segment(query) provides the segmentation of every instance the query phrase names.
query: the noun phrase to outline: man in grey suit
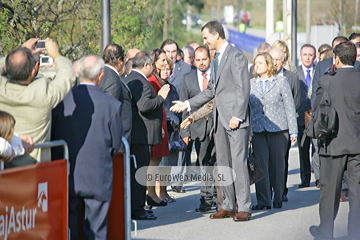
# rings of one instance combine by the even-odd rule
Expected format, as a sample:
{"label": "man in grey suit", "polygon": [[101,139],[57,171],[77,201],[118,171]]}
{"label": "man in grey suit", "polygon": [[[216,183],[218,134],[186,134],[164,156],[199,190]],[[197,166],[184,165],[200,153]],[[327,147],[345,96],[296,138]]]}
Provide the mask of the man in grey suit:
{"label": "man in grey suit", "polygon": [[309,44],[304,44],[301,48],[300,54],[300,58],[303,64],[297,67],[297,73],[300,80],[301,100],[300,106],[298,110],[298,116],[297,118],[299,139],[298,143],[300,164],[300,176],[301,182],[299,188],[309,187],[311,178],[310,155],[309,151],[311,139],[307,136],[301,147],[300,142],[303,136],[303,133],[305,129],[305,112],[310,111],[311,109],[311,102],[309,96],[309,89],[311,85],[311,80],[313,76],[315,66],[314,62],[316,55],[316,49],[313,45]]}
{"label": "man in grey suit", "polygon": [[[214,166],[215,160],[214,138],[210,134],[213,125],[213,117],[211,113],[189,126],[188,128],[180,130],[183,141],[188,145],[190,141],[195,143],[195,147],[201,169],[201,176],[205,176],[213,173],[205,170],[210,170],[209,166]],[[205,47],[201,46],[196,49],[194,54],[195,58],[195,65],[198,70],[193,70],[184,76],[180,99],[182,101],[188,100],[207,88],[211,73],[210,64],[210,55],[209,50]],[[210,210],[213,202],[213,192],[214,186],[209,182],[202,180],[200,195],[201,195],[200,204],[195,210],[197,212],[205,212]],[[182,117],[184,120],[191,114],[187,111],[184,111]],[[193,108],[192,112],[196,111],[200,108]]]}
{"label": "man in grey suit", "polygon": [[[69,161],[70,165],[69,176],[69,226],[71,239],[78,239],[78,205],[83,200],[85,205],[83,224],[84,239],[107,239],[107,217],[112,194],[113,171],[112,158],[119,150],[121,143],[122,130],[121,117],[121,108],[122,104],[117,100],[103,93],[99,86],[104,70],[104,62],[100,57],[90,55],[80,59],[78,65],[80,80],[80,85],[72,89],[60,104],[53,110],[52,135],[53,140],[63,139],[67,142],[69,149]],[[62,159],[63,153],[54,151],[55,159]]]}
{"label": "man in grey suit", "polygon": [[[242,51],[230,45],[225,38],[224,30],[221,24],[216,21],[210,21],[202,27],[202,34],[204,42],[209,48],[217,51],[211,65],[211,77],[208,88],[189,100],[184,102],[176,101],[176,105],[172,107],[172,111],[185,111],[183,110],[199,107],[214,98],[215,98],[213,111],[215,124],[215,142],[217,155],[218,167],[224,166],[232,168],[236,174],[236,178],[230,171],[226,172],[224,176],[231,179],[232,183],[228,185],[223,181],[219,181],[225,197],[221,209],[215,214],[211,214],[210,218],[215,219],[233,217],[233,221],[247,221],[251,219],[251,212],[250,183],[247,162],[248,145],[250,129],[249,103],[250,88],[250,84],[247,59]],[[218,168],[220,174],[225,168]],[[235,215],[237,205],[237,212]]]}
{"label": "man in grey suit", "polygon": [[[359,226],[360,218],[360,186],[359,182],[360,176],[360,121],[359,117],[360,107],[360,73],[353,68],[356,57],[356,49],[354,44],[350,42],[344,42],[339,44],[334,48],[336,72],[322,77],[318,83],[318,87],[314,104],[314,111],[324,100],[328,100],[337,113],[337,122],[336,133],[326,140],[327,145],[319,144],[319,153],[321,166],[320,171],[320,201],[319,206],[320,222],[320,226],[311,226],[309,230],[313,237],[320,239],[333,239],[334,221],[338,212],[343,174],[348,184],[349,211],[348,224],[348,234],[350,240],[360,239],[360,230]],[[322,99],[326,91],[328,94],[328,99]]]}
{"label": "man in grey suit", "polygon": [[[292,72],[288,70],[283,67],[285,64],[284,60],[285,56],[284,52],[280,49],[278,48],[274,48],[269,51],[269,52],[273,59],[273,62],[275,67],[277,71],[277,76],[285,76],[287,79],[290,85],[294,101],[295,107],[295,109],[297,112],[300,105],[300,86],[299,79],[296,73]],[[285,156],[285,167],[284,176],[285,180],[284,184],[285,188],[283,194],[283,201],[288,201],[287,193],[288,193],[287,183],[288,171],[288,165],[289,151],[291,146],[291,142],[289,138],[287,152]]]}
{"label": "man in grey suit", "polygon": [[[132,125],[134,126],[131,132],[131,147],[130,152],[135,155],[138,169],[145,166],[149,166],[150,158],[150,149],[152,145],[160,144],[162,140],[162,109],[163,103],[167,96],[170,88],[167,84],[162,87],[156,95],[156,93],[150,84],[147,79],[153,72],[152,60],[147,52],[138,52],[132,59],[132,71],[124,80],[131,91],[132,97]],[[144,209],[146,198],[146,186],[140,184],[135,178],[136,169],[132,161],[131,164],[131,203],[132,219],[141,220],[153,220],[157,218],[152,214],[147,213]]]}

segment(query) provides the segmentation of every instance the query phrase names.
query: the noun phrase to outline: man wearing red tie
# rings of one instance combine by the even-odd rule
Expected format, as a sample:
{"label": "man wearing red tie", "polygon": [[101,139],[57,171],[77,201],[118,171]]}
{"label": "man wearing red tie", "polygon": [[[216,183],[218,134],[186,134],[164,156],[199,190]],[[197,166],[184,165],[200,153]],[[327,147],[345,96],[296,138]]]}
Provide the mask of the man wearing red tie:
{"label": "man wearing red tie", "polygon": [[[214,139],[210,136],[210,132],[213,126],[213,115],[212,112],[202,119],[194,123],[185,129],[181,129],[181,134],[183,141],[187,144],[191,141],[195,141],[195,147],[201,169],[201,175],[212,174],[212,172],[205,172],[210,169],[202,167],[214,166],[215,158]],[[210,66],[210,56],[209,51],[206,47],[200,46],[195,50],[194,56],[196,69],[194,69],[189,73],[184,76],[180,97],[181,102],[182,101],[188,100],[207,88],[211,73]],[[210,210],[213,202],[213,190],[214,188],[210,183],[202,181],[200,204],[195,210],[197,212],[205,212]],[[193,112],[197,111],[200,108],[194,108],[189,112],[184,110],[182,118],[185,119]]]}

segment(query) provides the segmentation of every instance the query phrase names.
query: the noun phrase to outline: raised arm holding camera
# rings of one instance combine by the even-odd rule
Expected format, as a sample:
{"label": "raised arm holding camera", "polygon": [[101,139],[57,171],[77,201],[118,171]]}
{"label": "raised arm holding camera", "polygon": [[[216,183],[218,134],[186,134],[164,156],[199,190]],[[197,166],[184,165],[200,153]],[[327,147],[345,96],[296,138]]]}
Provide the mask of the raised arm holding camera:
{"label": "raised arm holding camera", "polygon": [[[41,143],[46,141],[50,141],[51,111],[64,98],[75,83],[75,74],[72,68],[71,61],[60,54],[58,46],[52,39],[48,38],[45,41],[45,47],[48,55],[55,60],[56,77],[50,82],[48,78],[38,76],[39,66],[40,63],[35,59],[34,55],[42,51],[41,48],[34,48],[39,39],[33,38],[24,43],[21,47],[13,50],[4,58],[0,60],[0,68],[5,70],[6,75],[0,77],[0,109],[8,112],[13,115],[17,123],[14,130],[20,134],[27,134],[31,136],[35,143]],[[30,155],[26,155],[14,158],[13,161],[6,165],[6,168],[31,164],[41,161],[47,161],[51,159],[50,154],[50,149],[35,149]]]}

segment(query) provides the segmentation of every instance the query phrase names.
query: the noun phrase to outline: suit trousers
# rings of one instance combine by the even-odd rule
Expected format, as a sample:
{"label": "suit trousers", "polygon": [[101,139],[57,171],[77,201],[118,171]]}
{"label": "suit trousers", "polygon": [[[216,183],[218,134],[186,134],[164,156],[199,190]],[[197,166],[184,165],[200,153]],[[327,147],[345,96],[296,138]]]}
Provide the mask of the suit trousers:
{"label": "suit trousers", "polygon": [[220,185],[225,199],[223,200],[221,208],[231,212],[236,212],[236,205],[237,203],[238,211],[251,212],[250,207],[251,207],[250,184],[249,175],[247,165],[248,144],[249,134],[249,127],[243,128],[238,128],[235,130],[227,130],[221,123],[221,121],[217,121],[217,126],[215,136],[217,167],[226,166],[232,168],[237,176],[233,176],[231,171],[223,173],[222,168],[218,168],[218,174],[224,174],[225,178],[230,178],[234,182],[228,186],[225,181],[220,181]]}
{"label": "suit trousers", "polygon": [[[70,239],[73,240],[81,239],[94,240],[100,240],[107,239],[107,227],[108,213],[110,202],[102,202],[95,199],[76,197],[69,197],[69,219]],[[78,219],[79,215],[78,211],[79,203],[84,200],[83,232],[84,238],[79,238],[78,233]]]}
{"label": "suit trousers", "polygon": [[334,221],[338,212],[343,174],[348,184],[349,211],[348,222],[348,234],[350,239],[360,239],[360,230],[359,226],[360,218],[360,154],[355,155],[331,156],[320,156],[320,161],[321,165],[320,172],[320,181],[321,185],[320,190],[320,201],[319,206],[320,220],[319,231],[328,238],[332,238],[334,229]]}
{"label": "suit trousers", "polygon": [[285,156],[284,178],[284,190],[283,192],[286,196],[288,192],[287,184],[288,174],[288,169],[289,163],[288,165],[289,157],[289,152],[291,147],[291,143],[290,138],[288,141],[287,148]]}
{"label": "suit trousers", "polygon": [[[214,173],[211,169],[210,167],[214,166],[216,159],[215,155],[214,140],[212,137],[206,136],[204,140],[205,141],[201,141],[195,140],[195,147],[199,160],[200,167],[201,171],[201,176],[206,176],[213,175]],[[213,180],[212,182],[204,181],[202,177],[200,194],[201,198],[205,200],[205,202],[210,204],[213,202],[214,182]],[[205,168],[202,167],[207,167]]]}
{"label": "suit trousers", "polygon": [[145,166],[149,166],[150,158],[150,151],[151,147],[149,145],[141,144],[131,144],[131,146],[130,153],[136,156],[137,169],[135,169],[134,162],[130,160],[131,172],[131,209],[132,215],[141,215],[145,213],[145,210],[143,209],[145,205],[146,199],[146,186],[142,185],[137,182],[135,178],[135,174],[137,170],[138,169]]}
{"label": "suit trousers", "polygon": [[306,183],[304,184],[310,183],[311,177],[310,155],[309,151],[310,149],[310,142],[311,138],[307,137],[302,148],[300,142],[303,136],[303,131],[304,133],[305,126],[299,126],[298,129],[298,147],[299,151],[300,169],[300,175],[301,183]]}
{"label": "suit trousers", "polygon": [[315,180],[319,180],[320,178],[320,163],[319,156],[318,151],[319,153],[318,146],[318,140],[316,139],[312,139],[312,149],[313,147],[312,156],[312,166],[314,171],[315,179]]}
{"label": "suit trousers", "polygon": [[253,142],[254,151],[259,154],[263,172],[265,177],[256,183],[255,183],[257,202],[262,205],[271,206],[272,191],[272,187],[274,191],[274,203],[282,203],[282,196],[284,189],[284,183],[285,155],[287,150],[289,138],[288,130],[284,131],[276,132],[269,132],[265,131],[260,133],[254,133],[252,140]]}

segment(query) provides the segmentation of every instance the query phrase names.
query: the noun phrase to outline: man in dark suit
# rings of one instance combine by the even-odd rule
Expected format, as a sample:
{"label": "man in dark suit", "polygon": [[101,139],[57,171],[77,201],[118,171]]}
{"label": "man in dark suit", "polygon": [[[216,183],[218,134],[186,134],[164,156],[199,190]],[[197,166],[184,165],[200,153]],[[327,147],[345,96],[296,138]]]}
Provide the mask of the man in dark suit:
{"label": "man in dark suit", "polygon": [[[52,135],[52,140],[63,139],[67,142],[69,149],[69,161],[70,165],[69,184],[69,226],[71,239],[78,239],[78,211],[77,213],[78,205],[83,199],[85,206],[85,211],[83,223],[85,239],[106,239],[107,231],[107,216],[111,199],[112,193],[113,170],[112,161],[113,156],[117,153],[121,145],[122,128],[121,119],[121,103],[117,100],[103,93],[99,87],[104,69],[104,63],[102,59],[96,56],[89,55],[80,59],[78,65],[80,80],[80,85],[72,89],[62,102],[53,110]],[[62,154],[59,152],[54,152],[54,156],[61,156],[54,159],[61,159]]]}
{"label": "man in dark suit", "polygon": [[[170,39],[166,39],[162,44],[160,48],[165,51],[168,58],[173,61],[174,65],[174,70],[172,74],[168,80],[169,83],[175,86],[177,92],[180,97],[184,75],[188,73],[193,69],[191,65],[186,63],[181,60],[177,60],[179,47],[177,43]],[[191,161],[191,153],[193,145],[191,141],[187,146],[185,153],[183,157],[179,157],[177,166],[190,165]],[[181,181],[176,181],[171,183],[173,191],[180,193],[185,193],[185,189]],[[183,168],[175,168],[172,170],[172,174],[177,175],[181,175]]]}
{"label": "man in dark suit", "polygon": [[99,87],[106,93],[116,98],[121,102],[123,102],[122,89],[119,72],[123,69],[124,65],[124,57],[125,59],[124,51],[122,47],[116,44],[110,44],[105,47],[103,54],[103,60],[105,61],[105,65],[104,76],[101,82]]}
{"label": "man in dark suit", "polygon": [[[212,114],[208,114],[207,116],[199,120],[185,129],[181,129],[181,135],[184,141],[187,145],[191,141],[195,142],[195,147],[201,169],[201,176],[206,176],[206,174],[211,174],[213,173],[205,170],[210,170],[210,168],[202,168],[207,167],[214,166],[215,160],[214,140],[210,133],[213,126],[213,118]],[[184,76],[180,99],[182,101],[188,100],[207,88],[211,73],[210,64],[210,54],[208,49],[200,45],[195,51],[194,56],[196,69],[193,70]],[[210,182],[202,181],[200,196],[201,194],[200,204],[195,211],[198,212],[205,212],[210,210],[213,202],[213,186]],[[190,112],[185,111],[182,116],[184,120],[189,116]],[[196,111],[200,108],[193,108],[192,112]]]}
{"label": "man in dark suit", "polygon": [[[157,95],[147,79],[153,72],[152,60],[147,52],[138,52],[132,59],[132,72],[123,80],[128,86],[132,95],[132,122],[133,128],[131,134],[131,147],[130,152],[136,156],[137,168],[149,165],[150,159],[150,149],[152,145],[160,144],[162,140],[162,107],[163,103],[166,98],[169,91],[169,85],[164,85],[159,91]],[[136,169],[132,161],[131,164],[131,205],[132,219],[143,220],[153,220],[157,218],[152,214],[147,213],[144,209],[146,198],[146,186],[138,183],[135,178]]]}
{"label": "man in dark suit", "polygon": [[[123,77],[120,75],[124,75],[125,69],[125,64],[124,59],[125,57],[123,48],[119,45],[115,44],[109,44],[104,49],[102,57],[105,63],[104,75],[101,82],[99,87],[106,93],[111,96],[119,100],[122,104],[122,113],[121,115],[123,127],[123,135],[130,145],[131,142],[132,117],[131,100],[131,94],[130,90],[127,85],[123,81]],[[124,152],[125,150],[124,145],[122,145],[119,151]]]}
{"label": "man in dark suit", "polygon": [[[204,42],[209,48],[217,51],[211,65],[211,79],[207,88],[197,95],[186,102],[176,101],[176,105],[172,107],[172,111],[180,111],[189,110],[201,106],[215,97],[213,113],[214,115],[216,156],[219,174],[224,174],[231,183],[221,180],[220,184],[225,197],[219,212],[210,215],[210,219],[215,219],[232,217],[234,221],[247,221],[251,219],[251,212],[250,183],[247,165],[248,144],[250,129],[250,123],[249,108],[248,104],[250,92],[250,84],[247,59],[242,51],[232,46],[226,41],[223,27],[218,21],[210,21],[202,27],[202,34]],[[231,171],[222,172],[227,168],[219,168],[223,166],[230,167],[236,172],[236,179]]]}
{"label": "man in dark suit", "polygon": [[[338,212],[341,190],[342,180],[343,174],[348,184],[349,192],[349,206],[348,230],[349,240],[360,239],[360,230],[359,226],[360,218],[360,203],[359,199],[360,191],[360,186],[359,182],[360,176],[360,121],[359,117],[360,107],[360,73],[353,68],[356,57],[356,49],[354,44],[350,42],[344,42],[337,45],[334,49],[334,57],[335,65],[337,70],[333,73],[320,78],[316,92],[316,97],[314,103],[314,111],[321,102],[328,100],[337,113],[337,122],[336,133],[326,141],[326,145],[319,144],[319,153],[321,166],[320,171],[320,201],[319,206],[320,222],[320,226],[312,226],[309,228],[311,235],[319,239],[333,239],[334,221]],[[323,99],[325,91],[329,98]]]}
{"label": "man in dark suit", "polygon": [[[274,66],[276,69],[278,77],[279,76],[286,76],[290,85],[294,101],[295,107],[295,109],[297,112],[300,106],[300,99],[301,95],[300,90],[300,84],[299,79],[296,73],[290,71],[284,68],[285,62],[284,63],[285,55],[284,53],[281,49],[277,48],[272,48],[269,52],[273,59]],[[289,139],[287,152],[285,156],[285,167],[284,176],[285,180],[284,184],[285,188],[283,194],[283,201],[288,201],[287,193],[288,193],[287,183],[288,173],[288,164],[289,152],[291,145],[291,137],[297,137],[297,135],[296,134],[292,134]]]}
{"label": "man in dark suit", "polygon": [[310,153],[309,154],[311,138],[307,137],[306,138],[302,146],[301,146],[300,142],[302,138],[305,127],[305,113],[311,109],[311,104],[309,96],[309,89],[311,85],[311,81],[315,67],[314,62],[316,55],[316,50],[314,46],[310,44],[305,44],[301,47],[300,58],[302,63],[303,64],[297,67],[297,74],[300,80],[300,84],[301,98],[300,106],[298,110],[298,116],[297,118],[299,139],[298,144],[300,164],[300,175],[301,183],[299,184],[299,188],[309,187],[311,178]]}
{"label": "man in dark suit", "polygon": [[[311,83],[311,87],[309,91],[311,92],[311,105],[313,109],[313,106],[316,95],[316,91],[318,87],[318,83],[320,78],[326,74],[332,73],[336,70],[333,57],[326,59],[318,63],[315,68],[314,76]],[[312,164],[316,181],[315,183],[319,188],[320,184],[320,162],[318,152],[318,142],[315,138],[314,140],[313,138],[312,143],[314,151],[312,158]],[[338,44],[339,44],[343,42],[348,42],[349,41],[346,37],[340,36],[333,38],[332,45],[333,50]],[[344,191],[342,195],[343,200],[347,200],[346,199],[347,192],[346,191],[347,187],[345,181],[344,183]]]}

